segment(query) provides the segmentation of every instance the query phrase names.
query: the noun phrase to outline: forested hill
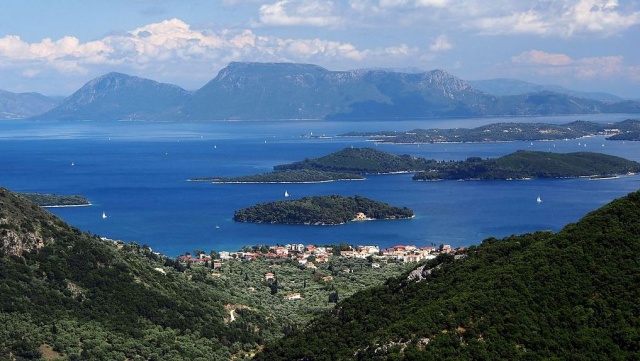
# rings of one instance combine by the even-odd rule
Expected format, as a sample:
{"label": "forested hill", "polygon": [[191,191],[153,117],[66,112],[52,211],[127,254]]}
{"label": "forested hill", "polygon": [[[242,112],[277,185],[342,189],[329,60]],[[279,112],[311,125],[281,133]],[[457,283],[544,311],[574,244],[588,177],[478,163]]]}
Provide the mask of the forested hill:
{"label": "forested hill", "polygon": [[288,164],[278,165],[274,167],[274,171],[279,171],[303,169],[307,169],[336,172],[345,172],[363,174],[388,173],[399,172],[411,172],[425,169],[428,164],[435,162],[406,155],[396,155],[385,152],[379,151],[373,148],[345,148],[345,149],[317,158],[310,159]]}
{"label": "forested hill", "polygon": [[410,281],[407,277],[389,280],[384,286],[361,292],[337,305],[330,315],[316,319],[303,331],[266,347],[257,360],[461,360],[571,359],[589,360],[640,359],[640,286],[640,192],[634,192],[603,207],[557,233],[543,232],[509,237],[501,240],[490,238],[483,241],[481,245],[470,247],[468,257],[458,260],[444,255],[430,262],[420,273],[423,279]]}
{"label": "forested hill", "polygon": [[268,324],[262,315],[247,309],[242,311],[247,322],[223,323],[224,318],[229,316],[221,291],[187,280],[168,269],[164,273],[161,256],[154,253],[147,247],[106,240],[78,231],[33,203],[0,187],[0,333],[0,359],[17,360],[40,358],[43,347],[61,358],[83,360],[149,359],[164,360],[228,360],[237,349],[230,346],[241,343],[250,348],[262,342],[262,328],[251,323]]}
{"label": "forested hill", "polygon": [[599,177],[619,175],[630,172],[634,173],[640,171],[640,163],[615,156],[605,154],[589,152],[558,153],[520,150],[502,157],[484,160],[478,157],[471,157],[463,161],[451,162],[442,162],[433,164],[429,170],[416,173],[412,179],[417,180],[460,179],[512,179],[535,178],[566,178],[594,176]]}

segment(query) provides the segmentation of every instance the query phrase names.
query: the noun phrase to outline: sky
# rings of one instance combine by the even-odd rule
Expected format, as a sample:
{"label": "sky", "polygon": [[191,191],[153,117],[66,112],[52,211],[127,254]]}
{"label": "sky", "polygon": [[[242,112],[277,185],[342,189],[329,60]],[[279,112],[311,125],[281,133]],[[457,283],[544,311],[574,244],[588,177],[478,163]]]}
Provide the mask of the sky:
{"label": "sky", "polygon": [[464,80],[511,78],[535,83],[560,85],[574,90],[606,92],[627,98],[640,99],[640,0],[270,0],[0,0],[0,89],[12,92],[38,92],[46,95],[68,96],[93,78],[115,71],[195,90],[203,86],[232,61],[311,63],[335,71],[369,68],[387,68],[402,71],[425,71],[441,69]]}

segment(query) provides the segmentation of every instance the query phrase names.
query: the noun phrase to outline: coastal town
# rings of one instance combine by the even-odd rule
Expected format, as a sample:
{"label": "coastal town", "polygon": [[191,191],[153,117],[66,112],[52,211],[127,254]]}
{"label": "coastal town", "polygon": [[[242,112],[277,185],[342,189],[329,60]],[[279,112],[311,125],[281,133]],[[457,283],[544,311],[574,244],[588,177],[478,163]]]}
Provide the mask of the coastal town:
{"label": "coastal town", "polygon": [[440,254],[451,254],[458,259],[466,254],[467,249],[462,247],[453,248],[449,245],[418,247],[414,245],[397,245],[382,250],[378,245],[350,246],[344,244],[337,246],[321,246],[310,244],[288,244],[284,245],[244,247],[242,251],[234,252],[223,251],[217,252],[213,251],[209,254],[202,251],[196,251],[195,254],[186,253],[176,258],[180,263],[189,264],[209,264],[214,268],[221,268],[225,261],[236,260],[252,261],[258,259],[288,259],[295,260],[302,266],[309,269],[315,269],[319,265],[329,262],[330,257],[337,257],[349,259],[365,259],[371,261],[371,268],[377,268],[390,261],[395,262],[412,263],[436,258]]}

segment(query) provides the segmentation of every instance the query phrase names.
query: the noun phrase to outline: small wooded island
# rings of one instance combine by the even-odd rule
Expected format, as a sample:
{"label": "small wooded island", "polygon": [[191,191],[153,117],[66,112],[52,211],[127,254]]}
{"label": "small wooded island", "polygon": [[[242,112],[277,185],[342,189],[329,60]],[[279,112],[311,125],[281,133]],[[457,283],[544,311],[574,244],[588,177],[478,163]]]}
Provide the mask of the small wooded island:
{"label": "small wooded island", "polygon": [[91,205],[88,199],[83,196],[79,195],[58,195],[54,194],[32,193],[19,193],[19,195],[43,207],[62,207],[83,206],[87,206]]}
{"label": "small wooded island", "polygon": [[640,163],[615,156],[597,153],[585,152],[568,153],[564,154],[548,152],[528,151],[521,150],[502,157],[484,160],[478,157],[470,157],[463,161],[441,162],[424,171],[416,173],[413,177],[414,180],[471,179],[482,179],[487,180],[502,179],[555,178],[594,177],[599,178],[631,173],[640,172]]}
{"label": "small wooded island", "polygon": [[322,196],[306,197],[294,200],[279,201],[260,204],[236,211],[233,218],[234,221],[256,223],[320,225],[338,225],[353,221],[392,219],[411,219],[414,215],[413,211],[405,207],[401,208],[390,205],[386,203],[375,201],[361,196],[347,197],[336,195]]}

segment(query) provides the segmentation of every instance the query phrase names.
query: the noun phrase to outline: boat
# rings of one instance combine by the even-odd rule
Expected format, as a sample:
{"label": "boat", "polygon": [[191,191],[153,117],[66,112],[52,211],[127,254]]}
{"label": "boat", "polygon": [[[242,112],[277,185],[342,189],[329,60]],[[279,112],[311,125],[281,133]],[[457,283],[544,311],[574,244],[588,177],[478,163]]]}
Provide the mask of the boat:
{"label": "boat", "polygon": [[286,190],[284,193],[284,197],[289,197],[290,196],[288,192]]}
{"label": "boat", "polygon": [[103,219],[106,219],[107,217],[106,213],[103,211],[102,216]]}
{"label": "boat", "polygon": [[537,203],[541,203],[542,201],[541,197],[539,195],[536,200]]}

